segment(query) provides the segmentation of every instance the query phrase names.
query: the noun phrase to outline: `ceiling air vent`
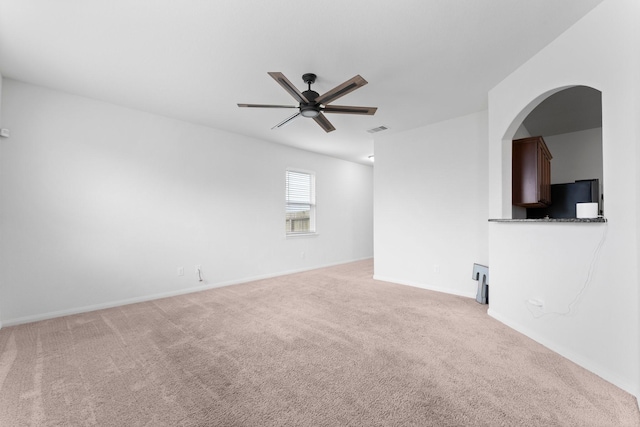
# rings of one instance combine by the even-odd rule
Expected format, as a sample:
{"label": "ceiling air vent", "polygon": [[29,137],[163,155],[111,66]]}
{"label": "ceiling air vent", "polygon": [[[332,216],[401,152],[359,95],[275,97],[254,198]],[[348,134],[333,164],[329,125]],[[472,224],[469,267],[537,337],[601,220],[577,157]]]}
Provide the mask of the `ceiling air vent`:
{"label": "ceiling air vent", "polygon": [[371,133],[375,133],[389,129],[385,126],[380,126],[378,127],[367,130],[367,132]]}

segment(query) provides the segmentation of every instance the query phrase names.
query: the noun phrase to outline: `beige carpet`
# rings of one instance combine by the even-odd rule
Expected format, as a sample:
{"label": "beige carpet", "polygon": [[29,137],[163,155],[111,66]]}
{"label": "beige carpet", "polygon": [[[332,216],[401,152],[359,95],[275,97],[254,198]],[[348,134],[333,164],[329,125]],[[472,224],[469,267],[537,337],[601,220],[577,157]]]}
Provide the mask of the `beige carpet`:
{"label": "beige carpet", "polygon": [[12,426],[454,426],[640,426],[640,416],[632,396],[486,316],[486,308],[469,299],[371,280],[372,261],[365,261],[161,300],[0,329],[0,426]]}

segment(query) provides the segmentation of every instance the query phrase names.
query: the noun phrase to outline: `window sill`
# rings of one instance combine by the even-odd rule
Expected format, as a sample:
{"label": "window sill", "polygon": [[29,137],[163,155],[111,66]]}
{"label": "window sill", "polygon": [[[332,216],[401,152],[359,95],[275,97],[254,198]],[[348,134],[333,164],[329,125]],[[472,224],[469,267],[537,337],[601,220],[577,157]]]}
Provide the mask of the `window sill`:
{"label": "window sill", "polygon": [[296,233],[286,234],[286,236],[285,236],[287,239],[292,238],[297,238],[314,237],[318,236],[318,233],[314,232],[311,232],[307,233]]}

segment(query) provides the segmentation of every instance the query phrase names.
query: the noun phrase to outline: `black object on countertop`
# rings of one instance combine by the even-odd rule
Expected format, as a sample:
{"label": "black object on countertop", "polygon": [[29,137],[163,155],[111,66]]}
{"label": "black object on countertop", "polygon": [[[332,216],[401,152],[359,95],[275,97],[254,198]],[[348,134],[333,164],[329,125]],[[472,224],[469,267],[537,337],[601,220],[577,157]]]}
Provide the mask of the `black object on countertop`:
{"label": "black object on countertop", "polygon": [[527,219],[538,219],[547,217],[552,218],[576,218],[576,203],[599,202],[599,179],[591,179],[589,180],[578,180],[573,183],[551,184],[551,205],[544,208],[527,208]]}

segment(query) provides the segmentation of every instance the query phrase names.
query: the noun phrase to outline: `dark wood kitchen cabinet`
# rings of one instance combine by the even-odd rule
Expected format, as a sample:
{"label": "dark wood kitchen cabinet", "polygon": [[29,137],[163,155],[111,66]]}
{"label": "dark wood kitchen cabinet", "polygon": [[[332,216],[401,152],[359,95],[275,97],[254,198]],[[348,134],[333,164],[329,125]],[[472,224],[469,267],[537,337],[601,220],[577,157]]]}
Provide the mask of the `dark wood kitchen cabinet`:
{"label": "dark wood kitchen cabinet", "polygon": [[512,171],[512,204],[518,206],[529,208],[545,207],[551,204],[551,154],[541,136],[513,140]]}

